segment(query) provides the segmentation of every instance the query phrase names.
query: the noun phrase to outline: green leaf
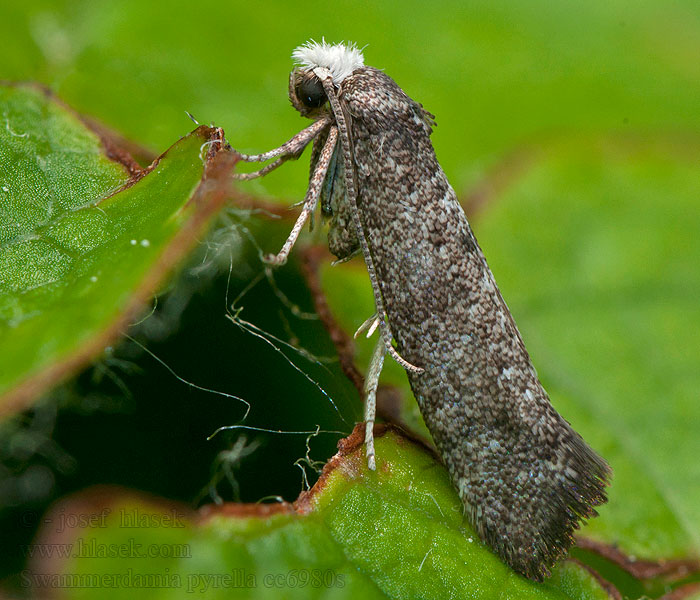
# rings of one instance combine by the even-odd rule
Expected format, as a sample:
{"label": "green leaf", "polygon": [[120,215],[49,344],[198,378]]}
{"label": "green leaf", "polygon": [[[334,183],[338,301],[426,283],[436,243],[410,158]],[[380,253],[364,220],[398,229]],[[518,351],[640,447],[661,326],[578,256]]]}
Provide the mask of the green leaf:
{"label": "green leaf", "polygon": [[[72,598],[181,597],[186,591],[208,598],[261,598],[282,596],[292,598],[443,598],[452,597],[560,599],[571,598],[601,599],[609,597],[594,577],[574,562],[563,563],[548,582],[539,585],[514,573],[484,546],[463,519],[462,507],[446,472],[424,448],[391,431],[377,439],[378,462],[376,472],[368,471],[360,430],[344,442],[343,451],[330,461],[317,485],[292,505],[226,505],[206,508],[198,520],[186,517],[187,510],[162,506],[126,495],[105,503],[106,497],[116,492],[96,492],[72,499],[52,512],[38,544],[31,547],[33,553],[67,551],[74,556],[65,562],[40,556],[22,578],[37,585],[41,580],[67,584]],[[140,573],[161,576],[159,589],[113,588],[106,584],[108,575],[129,576],[133,582]],[[108,562],[98,553],[122,548],[122,556]],[[103,585],[83,586],[91,577]],[[93,517],[89,517],[92,507],[98,507]],[[90,528],[80,528],[92,518]]]}
{"label": "green leaf", "polygon": [[222,137],[216,129],[201,128],[179,142],[146,171],[132,164],[123,165],[107,158],[102,141],[72,112],[36,86],[0,86],[0,103],[4,125],[0,130],[0,351],[2,366],[0,373],[0,414],[18,409],[52,384],[69,375],[109,344],[146,301],[171,267],[190,247],[193,240],[222,202],[222,196],[200,186],[210,159],[203,159],[201,147]]}

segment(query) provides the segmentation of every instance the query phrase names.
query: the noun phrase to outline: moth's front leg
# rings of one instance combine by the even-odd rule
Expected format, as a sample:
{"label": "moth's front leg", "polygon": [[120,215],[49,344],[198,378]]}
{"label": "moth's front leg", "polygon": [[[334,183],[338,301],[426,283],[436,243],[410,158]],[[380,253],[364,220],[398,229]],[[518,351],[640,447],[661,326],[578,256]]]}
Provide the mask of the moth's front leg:
{"label": "moth's front leg", "polygon": [[338,137],[337,127],[331,127],[326,141],[320,154],[314,171],[310,179],[302,210],[288,238],[280,251],[277,255],[269,255],[264,258],[265,262],[275,265],[281,265],[286,262],[289,254],[306,222],[314,212],[318,203],[322,188]]}
{"label": "moth's front leg", "polygon": [[292,159],[297,159],[301,154],[307,145],[315,138],[332,122],[329,116],[316,121],[311,125],[300,132],[279,147],[264,153],[253,155],[249,155],[237,152],[240,159],[245,162],[265,162],[276,157],[276,160],[257,171],[249,173],[234,173],[233,178],[239,180],[249,180],[263,176],[282,165],[286,161]]}

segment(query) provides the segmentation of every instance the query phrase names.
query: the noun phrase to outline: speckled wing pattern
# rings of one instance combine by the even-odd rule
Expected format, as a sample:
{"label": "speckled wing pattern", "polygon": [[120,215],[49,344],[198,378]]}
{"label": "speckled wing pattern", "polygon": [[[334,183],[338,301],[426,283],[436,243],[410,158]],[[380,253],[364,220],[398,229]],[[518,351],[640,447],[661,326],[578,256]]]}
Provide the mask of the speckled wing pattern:
{"label": "speckled wing pattern", "polygon": [[[606,501],[605,488],[611,473],[607,465],[551,406],[512,318],[461,207],[437,161],[431,142],[432,116],[410,98],[383,71],[363,66],[344,79],[337,94],[350,116],[349,133],[352,139],[358,211],[376,270],[388,321],[399,355],[425,372],[407,374],[424,418],[462,500],[469,519],[482,539],[515,570],[535,580],[542,580],[573,543],[573,533],[582,519],[597,515],[593,507]],[[333,236],[348,224],[331,226]]]}

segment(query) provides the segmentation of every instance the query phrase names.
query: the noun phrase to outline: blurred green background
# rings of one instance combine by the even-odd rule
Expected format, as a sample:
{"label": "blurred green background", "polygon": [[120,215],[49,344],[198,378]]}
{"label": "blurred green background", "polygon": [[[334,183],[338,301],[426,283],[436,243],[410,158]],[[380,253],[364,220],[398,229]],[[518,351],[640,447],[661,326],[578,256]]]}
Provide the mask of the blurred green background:
{"label": "blurred green background", "polygon": [[[288,106],[286,90],[292,48],[309,39],[350,40],[365,48],[366,63],[386,70],[409,94],[438,116],[434,142],[442,165],[458,191],[468,189],[488,167],[522,144],[554,137],[565,139],[583,134],[697,131],[700,16],[696,1],[533,2],[306,2],[302,4],[283,2],[248,3],[240,2],[58,2],[6,3],[2,16],[2,76],[13,79],[37,79],[48,84],[72,105],[110,125],[129,138],[160,152],[192,127],[182,111],[188,110],[201,122],[216,122],[241,151],[272,147],[301,127],[300,117]],[[275,191],[298,197],[302,179],[291,180],[288,170],[275,176]]]}
{"label": "blurred green background", "polygon": [[[700,553],[700,396],[700,342],[698,338],[700,281],[700,6],[697,1],[491,2],[142,2],[94,1],[3,3],[0,8],[0,78],[42,81],[73,107],[157,154],[195,127],[183,113],[224,128],[229,142],[242,152],[261,151],[279,145],[306,124],[287,102],[291,49],[307,40],[353,41],[364,48],[366,63],[386,70],[408,94],[437,116],[434,145],[442,166],[473,218],[473,226],[555,405],[617,469],[610,504],[585,533],[643,557],[686,557]],[[2,526],[9,532],[0,551],[5,575],[22,567],[17,545],[31,537],[32,527],[16,526],[18,514],[39,514],[52,499],[92,483],[119,483],[192,503],[206,487],[217,452],[229,447],[236,435],[206,443],[207,434],[240,418],[240,404],[190,390],[135,345],[126,344],[3,432]],[[359,400],[336,366],[303,363],[303,369],[322,384],[339,410],[265,344],[224,324],[225,301],[235,297],[261,269],[251,237],[270,252],[282,243],[288,225],[234,215],[235,226],[214,239],[234,238],[235,265],[229,286],[227,252],[217,268],[194,270],[207,252],[204,248],[137,333],[148,348],[189,381],[247,398],[253,405],[251,425],[307,430],[319,425],[346,432],[361,415]],[[252,501],[271,493],[294,499],[302,484],[294,461],[306,453],[304,437],[287,442],[251,435],[264,445],[245,461],[238,476],[241,499]],[[297,320],[264,281],[246,298],[244,318],[323,357],[334,353],[318,321]],[[362,280],[349,292],[345,282],[359,278],[353,265],[324,273],[325,290],[348,332],[368,316],[367,291]],[[302,198],[308,166],[305,158],[245,187],[245,191],[289,204]],[[307,311],[312,304],[295,262],[276,276],[277,287]],[[332,453],[337,436],[313,440],[314,458],[323,460]],[[406,387],[401,370],[389,365],[386,379]],[[359,347],[364,361],[370,347]]]}

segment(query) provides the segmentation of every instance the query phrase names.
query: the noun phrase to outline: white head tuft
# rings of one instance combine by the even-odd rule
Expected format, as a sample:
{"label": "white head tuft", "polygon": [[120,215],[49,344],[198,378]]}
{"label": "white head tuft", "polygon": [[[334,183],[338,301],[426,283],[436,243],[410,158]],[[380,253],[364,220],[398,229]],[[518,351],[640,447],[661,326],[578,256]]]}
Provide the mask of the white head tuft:
{"label": "white head tuft", "polygon": [[305,68],[313,69],[317,67],[326,67],[331,73],[334,85],[338,85],[356,69],[365,65],[362,52],[352,43],[327,44],[324,39],[320,44],[312,40],[292,51],[292,57],[296,63]]}

